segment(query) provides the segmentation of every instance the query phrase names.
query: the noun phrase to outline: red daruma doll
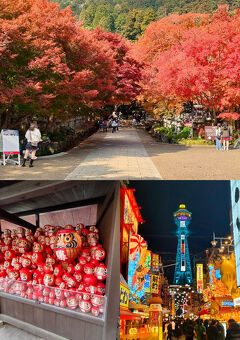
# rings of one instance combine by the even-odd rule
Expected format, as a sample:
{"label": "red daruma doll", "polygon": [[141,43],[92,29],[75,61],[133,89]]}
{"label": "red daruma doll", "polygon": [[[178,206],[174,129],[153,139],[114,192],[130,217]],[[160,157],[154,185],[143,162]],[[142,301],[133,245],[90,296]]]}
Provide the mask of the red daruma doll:
{"label": "red daruma doll", "polygon": [[78,234],[75,230],[69,229],[58,230],[57,234],[55,248],[55,253],[57,258],[64,263],[70,263],[79,256],[82,245],[81,237]]}

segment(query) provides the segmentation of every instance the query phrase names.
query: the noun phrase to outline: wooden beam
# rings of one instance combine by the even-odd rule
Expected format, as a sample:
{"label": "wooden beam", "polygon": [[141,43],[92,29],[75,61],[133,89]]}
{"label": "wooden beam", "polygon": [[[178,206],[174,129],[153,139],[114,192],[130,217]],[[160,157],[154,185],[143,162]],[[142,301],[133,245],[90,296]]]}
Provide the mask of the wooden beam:
{"label": "wooden beam", "polygon": [[63,210],[92,205],[101,203],[104,201],[105,197],[106,196],[101,196],[99,197],[94,198],[78,201],[70,202],[56,205],[52,206],[48,206],[40,208],[37,208],[33,210],[29,210],[18,213],[16,213],[16,216],[28,216],[34,214],[39,215],[39,214],[51,212]]}
{"label": "wooden beam", "polygon": [[17,216],[6,211],[1,208],[0,209],[0,219],[7,221],[16,225],[18,225],[25,228],[30,229],[34,232],[35,232],[36,228],[36,226],[22,219]]}

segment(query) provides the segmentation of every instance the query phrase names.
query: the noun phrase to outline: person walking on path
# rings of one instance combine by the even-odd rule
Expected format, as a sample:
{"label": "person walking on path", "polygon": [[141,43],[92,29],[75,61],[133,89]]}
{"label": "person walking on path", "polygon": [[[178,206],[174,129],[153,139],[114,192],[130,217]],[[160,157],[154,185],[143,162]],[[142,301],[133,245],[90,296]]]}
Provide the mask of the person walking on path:
{"label": "person walking on path", "polygon": [[207,339],[210,340],[218,340],[219,333],[218,335],[217,321],[216,320],[212,320],[211,323],[207,329]]}
{"label": "person walking on path", "polygon": [[118,124],[115,118],[112,122],[112,133],[116,132],[117,130]]}
{"label": "person walking on path", "polygon": [[172,324],[170,321],[167,327],[167,340],[171,340],[172,338],[173,332],[172,328]]}
{"label": "person walking on path", "polygon": [[222,142],[221,144],[222,132],[221,125],[222,124],[218,123],[216,131],[216,149],[218,150],[222,150]]}
{"label": "person walking on path", "polygon": [[196,326],[194,328],[194,332],[196,339],[197,340],[205,340],[206,338],[206,329],[203,325],[203,320],[199,319],[198,319],[196,323]]}
{"label": "person walking on path", "polygon": [[218,340],[225,340],[225,333],[223,325],[217,320],[218,337]]}
{"label": "person walking on path", "polygon": [[228,150],[229,148],[229,143],[231,135],[231,132],[229,127],[227,123],[228,122],[224,122],[222,126],[222,134],[223,146],[223,150]]}
{"label": "person walking on path", "polygon": [[41,134],[39,130],[35,124],[33,123],[31,123],[25,135],[26,139],[27,139],[26,150],[23,161],[22,166],[25,167],[26,165],[26,161],[30,153],[31,153],[31,157],[29,167],[33,167],[33,163],[36,158],[36,153],[38,146],[38,144],[41,140]]}
{"label": "person walking on path", "polygon": [[184,329],[185,339],[188,340],[193,340],[194,332],[193,333],[194,329],[194,325],[192,320],[188,319],[185,322]]}
{"label": "person walking on path", "polygon": [[228,327],[226,336],[226,340],[239,340],[240,338],[240,326],[234,319],[230,319],[228,322]]}

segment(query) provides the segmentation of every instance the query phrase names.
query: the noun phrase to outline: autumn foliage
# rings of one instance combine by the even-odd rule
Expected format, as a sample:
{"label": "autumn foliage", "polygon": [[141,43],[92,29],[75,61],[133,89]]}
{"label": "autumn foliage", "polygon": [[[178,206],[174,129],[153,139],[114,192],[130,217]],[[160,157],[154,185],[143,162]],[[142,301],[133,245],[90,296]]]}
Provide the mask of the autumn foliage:
{"label": "autumn foliage", "polygon": [[234,112],[239,109],[240,99],[240,13],[239,9],[230,14],[227,7],[223,6],[213,15],[196,14],[172,15],[149,25],[145,33],[135,45],[132,52],[134,57],[145,62],[143,86],[144,90],[142,97],[154,106],[162,102],[175,104],[190,101],[205,105],[214,116],[219,112]]}
{"label": "autumn foliage", "polygon": [[74,114],[88,112],[92,109],[131,100],[139,93],[139,85],[137,85],[141,78],[141,64],[129,55],[130,45],[126,40],[115,34],[102,32],[99,28],[92,32],[83,28],[81,24],[77,22],[69,8],[60,11],[58,4],[52,3],[47,0],[0,0],[0,126],[5,127],[9,126],[13,117],[20,119],[31,116],[55,117],[62,119],[67,118]]}

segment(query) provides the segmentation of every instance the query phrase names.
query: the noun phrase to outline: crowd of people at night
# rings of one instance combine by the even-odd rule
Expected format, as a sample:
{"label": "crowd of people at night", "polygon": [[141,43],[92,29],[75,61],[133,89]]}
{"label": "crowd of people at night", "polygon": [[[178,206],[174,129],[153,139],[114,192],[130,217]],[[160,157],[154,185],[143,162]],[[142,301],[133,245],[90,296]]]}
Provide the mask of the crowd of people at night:
{"label": "crowd of people at night", "polygon": [[227,331],[225,336],[224,328],[221,322],[217,320],[207,320],[198,319],[195,321],[188,319],[184,320],[180,319],[173,321],[163,323],[164,338],[165,340],[182,339],[185,337],[185,340],[240,340],[240,325],[233,319],[228,320],[228,326]]}

